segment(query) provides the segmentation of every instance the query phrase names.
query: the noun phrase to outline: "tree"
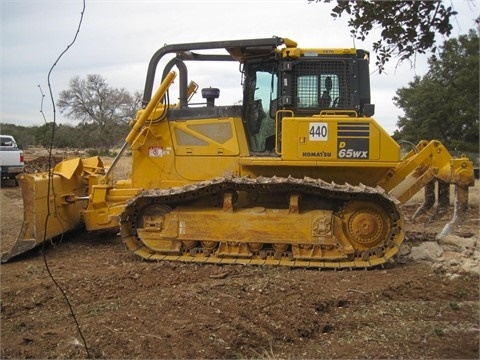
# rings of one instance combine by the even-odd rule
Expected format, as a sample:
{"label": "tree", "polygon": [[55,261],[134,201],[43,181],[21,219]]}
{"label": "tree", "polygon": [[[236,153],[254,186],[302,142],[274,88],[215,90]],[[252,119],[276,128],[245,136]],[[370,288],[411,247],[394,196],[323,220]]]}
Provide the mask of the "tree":
{"label": "tree", "polygon": [[[417,53],[424,53],[428,50],[436,51],[435,34],[449,36],[452,30],[451,19],[458,13],[450,7],[446,7],[441,0],[423,1],[376,1],[338,0],[330,15],[334,18],[340,18],[345,12],[349,17],[348,26],[352,28],[351,33],[356,38],[363,41],[373,29],[380,27],[381,31],[380,38],[373,43],[373,50],[377,55],[376,65],[381,73],[384,69],[384,65],[394,56],[398,56],[399,62],[409,59]],[[323,2],[330,3],[332,0],[308,0],[308,2]],[[480,24],[480,17],[475,21]]]}
{"label": "tree", "polygon": [[422,139],[439,139],[450,148],[465,151],[478,151],[479,129],[479,36],[473,29],[467,35],[463,35],[456,39],[447,40],[442,47],[439,57],[433,56],[428,59],[429,71],[422,77],[417,76],[407,87],[398,89],[393,99],[396,106],[403,109],[405,116],[399,118],[397,125],[399,129],[394,134],[394,138],[407,140],[415,143]]}
{"label": "tree", "polygon": [[128,130],[128,122],[134,117],[135,111],[139,106],[140,102],[140,97],[137,92],[132,96],[127,90],[111,88],[101,76],[96,74],[89,74],[85,80],[80,79],[78,76],[71,79],[69,90],[65,90],[60,92],[57,104],[63,115],[72,120],[79,121],[81,125],[92,124],[88,129],[94,129],[87,134],[89,135],[98,149],[108,149],[117,143],[122,136],[125,136]]}
{"label": "tree", "polygon": [[6,134],[10,135],[14,137],[18,145],[23,147],[30,144],[35,143],[35,138],[33,134],[29,133],[25,127],[23,126],[13,124],[3,123],[0,126],[0,131],[2,134]]}

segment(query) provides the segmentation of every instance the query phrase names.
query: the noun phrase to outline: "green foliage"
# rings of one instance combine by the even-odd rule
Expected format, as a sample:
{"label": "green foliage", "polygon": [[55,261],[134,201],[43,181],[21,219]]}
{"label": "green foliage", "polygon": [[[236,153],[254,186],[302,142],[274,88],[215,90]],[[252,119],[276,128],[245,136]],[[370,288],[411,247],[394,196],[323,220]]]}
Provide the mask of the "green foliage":
{"label": "green foliage", "polygon": [[[445,6],[441,0],[423,1],[376,1],[338,0],[332,10],[331,17],[338,18],[345,14],[349,16],[348,25],[351,29],[352,36],[363,41],[373,29],[381,28],[380,38],[373,43],[373,50],[377,55],[376,65],[381,73],[384,69],[384,65],[393,57],[397,57],[401,61],[409,59],[417,53],[424,53],[428,50],[436,51],[435,34],[450,36],[452,29],[451,20],[457,13],[449,6]],[[308,2],[321,2],[330,3],[332,0],[308,0]]]}
{"label": "green foliage", "polygon": [[452,310],[459,310],[460,308],[460,306],[458,302],[451,302],[450,301],[449,306]]}
{"label": "green foliage", "polygon": [[14,137],[16,141],[19,146],[25,146],[35,142],[35,135],[33,132],[27,131],[25,127],[17,125],[4,123],[0,125],[0,133],[10,135]]}
{"label": "green foliage", "polygon": [[[76,126],[65,124],[55,125],[55,129],[53,142],[51,145],[53,123],[48,123],[41,126],[30,126],[28,127],[4,123],[0,125],[1,133],[11,135],[16,139],[18,144],[24,147],[33,146],[38,146],[48,148],[51,146],[55,148],[72,148],[89,149],[89,153],[93,155],[112,155],[111,151],[99,142],[98,132],[93,124],[80,124]],[[114,129],[114,135],[112,134],[111,142],[115,145],[121,145],[129,131],[128,124],[123,124]]]}
{"label": "green foliage", "polygon": [[447,40],[442,47],[439,57],[433,56],[429,59],[429,70],[424,77],[415,77],[408,87],[398,89],[393,99],[396,106],[403,109],[405,115],[399,118],[397,125],[399,129],[394,134],[394,138],[411,141],[415,143],[422,139],[437,139],[443,142],[449,149],[472,152],[478,152],[479,128],[479,37],[472,29],[468,35],[463,35],[456,39]]}
{"label": "green foliage", "polygon": [[461,288],[457,288],[454,294],[455,296],[456,297],[460,299],[466,299],[469,295],[469,291],[466,289],[462,287]]}

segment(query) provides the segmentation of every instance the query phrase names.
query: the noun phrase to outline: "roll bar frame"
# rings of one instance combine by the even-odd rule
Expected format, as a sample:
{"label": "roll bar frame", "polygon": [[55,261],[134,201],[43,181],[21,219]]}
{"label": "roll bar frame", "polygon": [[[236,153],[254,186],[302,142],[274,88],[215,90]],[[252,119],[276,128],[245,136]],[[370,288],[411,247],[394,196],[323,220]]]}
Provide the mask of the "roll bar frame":
{"label": "roll bar frame", "polygon": [[[154,53],[149,63],[145,84],[142,103],[143,107],[147,106],[151,98],[158,64],[165,54],[177,53],[176,59],[184,61],[241,61],[242,57],[239,58],[235,57],[239,50],[242,55],[248,54],[248,49],[255,48],[259,49],[267,47],[271,51],[277,47],[285,43],[285,39],[275,36],[271,38],[266,38],[239,40],[233,40],[206,42],[189,43],[165,45]],[[231,55],[223,54],[201,54],[193,52],[193,50],[210,50],[213,49],[226,49]],[[179,63],[174,61],[167,64],[170,68]],[[163,75],[169,71],[168,69]]]}

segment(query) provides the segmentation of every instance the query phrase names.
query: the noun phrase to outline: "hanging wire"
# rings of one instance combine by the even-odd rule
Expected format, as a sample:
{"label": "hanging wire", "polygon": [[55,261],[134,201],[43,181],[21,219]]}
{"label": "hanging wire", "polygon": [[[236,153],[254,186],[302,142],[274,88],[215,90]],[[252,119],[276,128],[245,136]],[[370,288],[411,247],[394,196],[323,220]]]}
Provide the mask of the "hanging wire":
{"label": "hanging wire", "polygon": [[[84,16],[86,5],[86,0],[81,1],[83,5],[75,36],[71,42],[60,55],[59,55],[50,69],[47,76],[49,93],[52,104],[53,112],[53,118],[50,142],[48,148],[48,165],[49,171],[47,193],[47,199],[50,198],[50,192],[52,191],[55,198],[55,192],[53,186],[53,166],[52,153],[55,135],[56,117],[56,108],[51,83],[51,76],[54,69],[60,60],[76,41],[80,31]],[[49,218],[50,218],[50,202],[47,200],[47,215],[45,220],[44,237],[41,251],[46,269],[49,276],[55,285],[61,292],[68,306],[71,315],[75,323],[80,336],[83,342],[84,348],[88,359],[92,358],[89,352],[86,340],[81,330],[81,328],[77,319],[75,313],[66,293],[53,276],[48,263],[44,249],[46,241],[46,236]],[[41,110],[42,115],[46,123],[45,116],[43,112],[43,101],[44,95],[39,84],[40,91],[42,95]]]}

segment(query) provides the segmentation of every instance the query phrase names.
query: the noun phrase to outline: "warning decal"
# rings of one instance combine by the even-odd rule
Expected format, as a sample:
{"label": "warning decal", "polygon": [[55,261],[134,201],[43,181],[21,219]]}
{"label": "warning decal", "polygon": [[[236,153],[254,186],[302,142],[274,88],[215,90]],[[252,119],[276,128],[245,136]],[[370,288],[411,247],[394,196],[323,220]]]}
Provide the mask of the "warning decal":
{"label": "warning decal", "polygon": [[149,157],[163,157],[164,155],[164,151],[162,147],[149,147]]}

